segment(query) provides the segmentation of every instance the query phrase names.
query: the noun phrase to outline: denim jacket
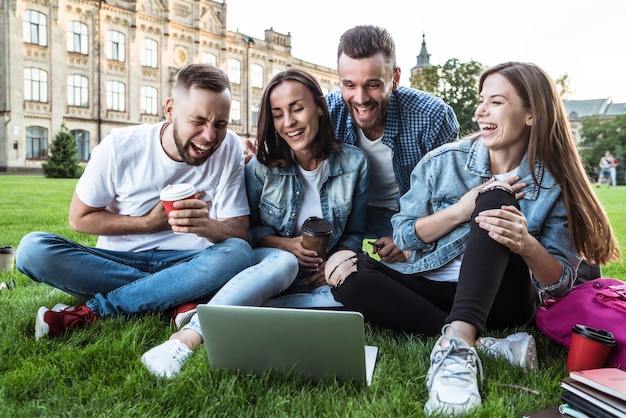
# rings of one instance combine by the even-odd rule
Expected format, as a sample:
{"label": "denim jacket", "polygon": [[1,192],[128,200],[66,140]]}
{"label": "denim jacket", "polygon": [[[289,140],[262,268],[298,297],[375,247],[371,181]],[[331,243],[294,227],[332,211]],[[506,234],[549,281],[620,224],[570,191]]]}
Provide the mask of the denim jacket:
{"label": "denim jacket", "polygon": [[[441,210],[457,202],[467,191],[483,183],[492,177],[489,167],[488,149],[482,145],[482,140],[463,140],[445,145],[427,154],[414,169],[411,178],[411,188],[401,199],[401,212],[392,217],[395,244],[403,250],[414,250],[410,265],[403,273],[418,273],[436,269],[444,265],[465,251],[471,223],[465,222],[435,242],[424,244],[415,233],[414,224],[417,219]],[[534,183],[528,167],[528,157],[525,153],[517,175],[528,185],[523,189],[524,195],[519,201],[521,210],[527,219],[529,233],[538,240],[547,251],[562,263],[562,272],[559,281],[554,285],[546,286],[533,279],[534,284],[542,295],[559,296],[566,294],[571,288],[581,259],[569,237],[566,209],[561,190],[541,161],[537,160],[533,167],[539,185]]]}
{"label": "denim jacket", "polygon": [[[328,166],[320,193],[322,212],[322,217],[332,223],[334,227],[329,241],[328,254],[332,253],[334,249],[344,247],[360,253],[365,233],[365,223],[369,177],[366,156],[359,148],[343,143],[339,153],[331,154],[327,160]],[[249,204],[251,209],[249,238],[252,246],[256,247],[261,239],[269,234],[284,237],[293,237],[303,187],[295,166],[287,168],[268,168],[254,158],[246,165],[246,182]]]}

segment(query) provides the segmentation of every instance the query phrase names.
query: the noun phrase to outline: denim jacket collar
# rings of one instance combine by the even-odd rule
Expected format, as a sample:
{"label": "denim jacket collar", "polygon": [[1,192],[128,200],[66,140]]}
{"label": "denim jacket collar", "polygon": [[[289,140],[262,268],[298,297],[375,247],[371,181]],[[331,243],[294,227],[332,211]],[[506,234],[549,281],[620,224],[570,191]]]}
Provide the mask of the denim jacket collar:
{"label": "denim jacket collar", "polygon": [[[538,196],[541,184],[543,183],[545,170],[543,162],[537,158],[533,167],[534,173],[537,180],[538,184],[534,182],[529,169],[528,162],[528,153],[525,152],[519,167],[518,175],[522,181],[528,185],[524,188],[524,199],[532,200],[536,200]],[[478,138],[473,141],[467,161],[466,168],[470,173],[487,178],[491,178],[492,176],[489,166],[489,150],[483,145],[481,140]],[[544,187],[552,187],[553,183],[549,185],[544,185]]]}
{"label": "denim jacket collar", "polygon": [[[324,177],[322,179],[322,183],[325,183],[329,177],[335,177],[344,174],[344,169],[341,158],[339,153],[332,153],[327,159],[322,162],[322,164],[326,164],[327,168],[324,173]],[[288,167],[278,168],[278,173],[281,175],[297,175],[297,162]]]}

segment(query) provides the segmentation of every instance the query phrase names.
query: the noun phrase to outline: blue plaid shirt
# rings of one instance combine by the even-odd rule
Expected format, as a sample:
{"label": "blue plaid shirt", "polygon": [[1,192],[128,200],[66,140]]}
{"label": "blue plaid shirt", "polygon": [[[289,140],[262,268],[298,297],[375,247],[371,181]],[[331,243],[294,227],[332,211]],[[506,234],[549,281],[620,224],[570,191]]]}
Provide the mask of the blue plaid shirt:
{"label": "blue plaid shirt", "polygon": [[[391,148],[394,174],[399,187],[399,194],[398,198],[409,190],[411,172],[423,156],[429,151],[449,142],[456,140],[459,134],[459,124],[452,108],[436,97],[421,91],[405,87],[398,87],[391,95],[382,142]],[[326,96],[330,113],[334,123],[336,136],[339,140],[353,145],[357,145],[356,127],[342,97],[341,91],[337,90]]]}

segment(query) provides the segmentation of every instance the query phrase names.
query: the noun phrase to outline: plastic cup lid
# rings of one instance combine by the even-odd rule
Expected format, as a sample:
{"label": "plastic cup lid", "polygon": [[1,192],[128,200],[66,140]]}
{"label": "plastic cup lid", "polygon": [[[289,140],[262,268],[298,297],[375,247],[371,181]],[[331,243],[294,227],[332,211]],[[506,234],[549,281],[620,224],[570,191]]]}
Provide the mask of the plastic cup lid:
{"label": "plastic cup lid", "polygon": [[605,330],[598,330],[594,328],[586,326],[580,324],[576,324],[573,328],[573,332],[577,333],[582,336],[594,341],[600,342],[607,345],[615,345],[616,341],[613,334],[609,331]]}
{"label": "plastic cup lid", "polygon": [[196,189],[192,184],[186,183],[181,183],[177,184],[171,184],[162,189],[160,195],[160,199],[166,201],[172,201],[184,199],[196,193]]}
{"label": "plastic cup lid", "polygon": [[15,249],[11,246],[3,246],[5,247],[0,247],[0,253],[14,253],[15,251]]}
{"label": "plastic cup lid", "polygon": [[332,232],[333,226],[330,222],[324,219],[317,217],[310,217],[305,220],[301,229],[308,234],[315,235],[325,235]]}

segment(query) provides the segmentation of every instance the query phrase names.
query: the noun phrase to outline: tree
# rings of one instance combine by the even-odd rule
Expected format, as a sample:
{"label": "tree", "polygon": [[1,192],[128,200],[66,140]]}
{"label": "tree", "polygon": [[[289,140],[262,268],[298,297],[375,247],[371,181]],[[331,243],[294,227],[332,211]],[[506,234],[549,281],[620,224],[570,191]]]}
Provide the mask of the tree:
{"label": "tree", "polygon": [[[588,172],[592,178],[596,179],[599,169],[598,165],[601,158],[608,149],[620,162],[624,163],[626,148],[626,115],[619,115],[612,118],[600,117],[590,117],[582,119],[580,134],[582,139],[581,144],[581,156],[586,164]],[[624,164],[620,164],[617,168],[617,173],[618,183],[624,183]]]}
{"label": "tree", "polygon": [[454,57],[441,66],[425,67],[419,75],[411,80],[411,86],[436,95],[453,108],[460,125],[460,135],[464,136],[475,132],[478,128],[474,120],[474,114],[478,104],[477,86],[479,77],[484,68],[482,64],[472,60],[464,63]]}
{"label": "tree", "polygon": [[82,173],[83,169],[79,162],[75,138],[72,134],[68,132],[66,126],[62,125],[60,130],[56,135],[54,140],[51,145],[48,161],[42,164],[43,171],[45,176],[51,178],[78,178]]}
{"label": "tree", "polygon": [[558,93],[562,100],[569,100],[576,91],[571,87],[571,81],[567,73],[564,74],[557,78],[555,81]]}

